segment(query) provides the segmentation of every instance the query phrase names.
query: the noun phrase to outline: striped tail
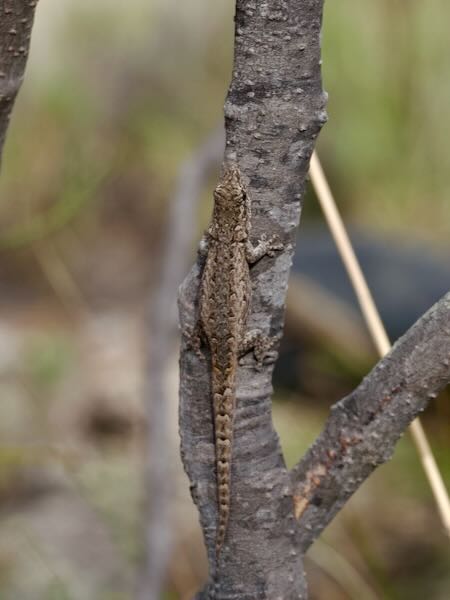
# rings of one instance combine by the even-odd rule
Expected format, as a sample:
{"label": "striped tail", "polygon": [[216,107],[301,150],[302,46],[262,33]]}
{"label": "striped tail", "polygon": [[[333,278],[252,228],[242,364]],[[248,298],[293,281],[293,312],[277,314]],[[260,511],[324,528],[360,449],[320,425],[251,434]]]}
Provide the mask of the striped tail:
{"label": "striped tail", "polygon": [[228,526],[231,502],[231,471],[232,449],[233,423],[233,417],[235,401],[235,393],[231,388],[227,387],[222,394],[218,393],[214,393],[214,413],[215,435],[216,471],[217,490],[218,500],[218,519],[216,537],[216,556],[218,557],[226,537]]}

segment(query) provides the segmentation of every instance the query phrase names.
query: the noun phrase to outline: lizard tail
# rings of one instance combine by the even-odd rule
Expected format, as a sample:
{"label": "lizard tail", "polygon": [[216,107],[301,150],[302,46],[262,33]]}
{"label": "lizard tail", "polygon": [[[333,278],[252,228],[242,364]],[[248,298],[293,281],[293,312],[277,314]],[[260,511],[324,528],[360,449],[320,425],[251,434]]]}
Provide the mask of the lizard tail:
{"label": "lizard tail", "polygon": [[218,556],[225,540],[228,527],[231,501],[231,469],[232,447],[232,427],[234,404],[234,394],[228,387],[223,394],[214,393],[215,441],[217,489],[218,499],[218,519],[216,537],[216,555]]}
{"label": "lizard tail", "polygon": [[225,540],[228,526],[230,505],[230,489],[229,478],[219,477],[218,480],[218,520],[216,538],[216,553],[218,556]]}

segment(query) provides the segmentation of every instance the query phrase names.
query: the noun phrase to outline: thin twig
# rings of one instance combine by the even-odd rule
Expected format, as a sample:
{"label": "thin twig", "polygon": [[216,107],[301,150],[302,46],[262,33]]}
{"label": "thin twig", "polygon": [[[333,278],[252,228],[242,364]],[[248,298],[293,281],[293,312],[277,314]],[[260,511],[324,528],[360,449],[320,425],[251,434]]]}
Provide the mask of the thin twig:
{"label": "thin twig", "polygon": [[338,552],[330,545],[320,540],[318,540],[308,553],[310,560],[322,570],[326,574],[336,581],[341,588],[346,592],[347,596],[353,600],[379,600],[378,596],[365,580],[359,572],[342,553]]}
{"label": "thin twig", "polygon": [[298,540],[303,553],[318,538],[326,526],[376,468],[390,459],[397,443],[404,431],[450,381],[450,291],[434,305],[395,343],[393,347],[351,393],[333,406],[323,429],[307,452],[290,472],[294,490],[294,510],[299,526]]}
{"label": "thin twig", "polygon": [[146,462],[146,479],[147,507],[145,517],[145,559],[138,579],[137,600],[157,600],[161,595],[171,544],[171,531],[169,514],[173,492],[170,485],[169,414],[170,401],[167,392],[167,377],[168,363],[174,347],[177,320],[176,309],[176,290],[188,268],[196,223],[195,216],[196,206],[209,171],[219,163],[223,153],[224,141],[223,126],[214,131],[189,159],[184,162],[180,169],[175,194],[170,206],[165,247],[161,254],[160,283],[150,302],[148,317],[148,341],[145,392],[145,403],[148,427]]}
{"label": "thin twig", "polygon": [[[310,175],[313,186],[340,255],[342,259],[355,292],[368,328],[372,338],[381,357],[388,353],[391,347],[390,342],[369,288],[357,258],[318,157],[314,151],[310,164]],[[450,500],[441,475],[419,418],[410,424],[410,432],[435,499],[442,522],[448,536],[450,536]]]}
{"label": "thin twig", "polygon": [[52,240],[45,240],[38,244],[33,244],[32,248],[34,255],[55,295],[65,307],[70,314],[73,315],[78,313],[87,316],[90,311],[87,301],[82,291],[70,269],[59,253],[57,248]]}

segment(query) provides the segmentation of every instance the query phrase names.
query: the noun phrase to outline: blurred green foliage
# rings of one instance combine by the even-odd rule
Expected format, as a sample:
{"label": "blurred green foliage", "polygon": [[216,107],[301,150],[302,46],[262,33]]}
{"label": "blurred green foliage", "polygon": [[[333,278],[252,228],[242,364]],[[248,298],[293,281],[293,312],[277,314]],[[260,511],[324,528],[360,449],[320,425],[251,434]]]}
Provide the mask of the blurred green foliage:
{"label": "blurred green foliage", "polygon": [[447,20],[449,15],[449,5],[440,0],[425,3],[417,1],[383,0],[379,3],[342,1],[325,3],[323,42],[323,67],[325,87],[329,93],[329,121],[319,139],[319,148],[323,153],[339,200],[353,219],[362,220],[377,230],[389,229],[408,235],[447,241],[450,233],[450,154],[448,150],[448,127],[450,98]]}
{"label": "blurred green foliage", "polygon": [[[124,17],[123,10],[100,3],[66,7],[67,15],[52,27],[52,8],[38,14],[28,78],[20,95],[8,141],[0,190],[0,229],[3,246],[20,245],[49,234],[69,223],[78,211],[96,212],[95,200],[106,172],[111,179],[142,162],[142,177],[149,178],[148,206],[156,210],[171,188],[179,161],[221,120],[222,105],[230,75],[232,52],[232,3],[220,3],[210,15],[199,0],[173,17],[170,7],[157,3],[150,9],[138,5]],[[446,17],[449,9],[445,2],[391,1],[354,3],[346,0],[325,4],[323,42],[323,66],[325,87],[329,93],[329,121],[319,139],[319,148],[341,205],[355,219],[366,222],[376,229],[387,229],[445,241],[450,233],[450,155],[446,150],[448,139],[445,123],[449,100]],[[46,54],[52,59],[47,66],[39,62],[39,34],[46,27],[53,34]],[[160,188],[161,194],[150,193]]]}
{"label": "blurred green foliage", "polygon": [[[40,2],[27,76],[13,116],[0,177],[0,251],[3,264],[27,260],[34,275],[36,244],[44,239],[63,240],[76,230],[87,264],[94,260],[92,247],[82,241],[99,237],[104,216],[116,192],[127,206],[143,205],[146,222],[158,233],[180,164],[222,119],[222,107],[231,73],[233,2],[208,3],[198,0],[187,3],[138,0],[134,3],[114,3],[104,0],[60,3]],[[348,219],[360,221],[378,231],[388,229],[402,236],[445,242],[450,238],[450,159],[448,130],[450,98],[448,31],[450,7],[444,0],[382,0],[378,2],[341,0],[325,4],[323,40],[323,82],[329,94],[329,120],[319,139],[319,150],[336,196]],[[448,579],[445,570],[446,541],[431,535],[419,548],[406,549],[411,538],[395,520],[407,498],[409,513],[423,506],[434,515],[430,494],[415,453],[407,440],[400,442],[394,462],[382,468],[367,485],[366,506],[342,518],[355,547],[362,556],[382,599],[440,600]],[[120,447],[109,456],[88,455],[86,463],[71,470],[72,484],[85,496],[111,530],[126,563],[135,566],[140,556],[139,532],[140,502],[136,454]],[[63,379],[75,359],[72,342],[65,336],[50,334],[35,337],[27,350],[22,368],[34,391],[44,395]],[[322,408],[298,407],[292,398],[276,405],[275,422],[282,439],[288,465],[292,465],[313,440],[325,417]],[[19,472],[36,464],[36,456],[25,448],[0,448],[0,496]],[[449,442],[442,435],[434,444],[443,472],[450,478]],[[47,600],[71,598],[70,593],[58,579],[40,596]],[[0,585],[10,577],[10,555],[0,555]],[[308,197],[308,216],[319,218],[318,209]],[[358,377],[349,365],[339,366],[352,381]],[[331,362],[336,358],[324,355],[311,359]],[[104,600],[119,600],[119,596],[105,595]],[[167,600],[180,597],[168,591]],[[146,264],[148,253],[140,257]]]}
{"label": "blurred green foliage", "polygon": [[73,359],[73,349],[69,339],[57,334],[53,335],[37,335],[31,340],[24,357],[24,370],[30,379],[33,389],[38,390],[44,390],[49,388],[59,382],[65,374]]}

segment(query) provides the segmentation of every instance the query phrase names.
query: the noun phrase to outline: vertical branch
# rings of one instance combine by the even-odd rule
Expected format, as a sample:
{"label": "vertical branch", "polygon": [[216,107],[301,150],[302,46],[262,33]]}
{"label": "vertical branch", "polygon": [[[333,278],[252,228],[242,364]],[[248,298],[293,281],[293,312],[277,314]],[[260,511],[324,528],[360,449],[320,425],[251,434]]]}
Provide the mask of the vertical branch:
{"label": "vertical branch", "polygon": [[217,165],[223,152],[224,140],[223,128],[218,128],[181,167],[174,196],[170,205],[165,247],[161,255],[159,284],[150,302],[148,318],[148,344],[145,389],[145,404],[148,429],[145,463],[146,497],[146,513],[144,517],[145,534],[144,560],[139,577],[137,595],[138,600],[147,600],[161,596],[171,544],[170,508],[173,491],[170,486],[171,461],[170,456],[169,398],[167,392],[168,363],[174,351],[176,326],[176,305],[175,301],[177,288],[187,269],[195,227],[194,215],[201,192],[209,171]]}
{"label": "vertical branch", "polygon": [[0,0],[0,166],[4,143],[12,109],[18,92],[22,83],[28,55],[35,10],[38,0]]}
{"label": "vertical branch", "polygon": [[[326,118],[320,71],[320,39],[322,0],[276,0],[270,3],[251,0],[238,0],[236,8],[235,49],[233,76],[225,106],[226,140],[225,158],[238,164],[252,199],[252,238],[257,239],[263,234],[279,236],[286,250],[272,259],[264,259],[252,269],[253,293],[247,327],[260,329],[264,334],[277,335],[282,328],[287,283],[307,171],[315,140]],[[278,438],[273,428],[271,414],[271,365],[266,365],[259,373],[244,364],[238,369],[231,484],[231,507],[227,545],[222,549],[220,563],[216,564],[214,546],[217,510],[209,364],[184,347],[180,361],[180,428],[184,466],[190,479],[193,498],[198,508],[210,560],[211,582],[197,598],[205,598],[213,591],[216,599],[282,598],[288,600],[306,597],[301,555],[295,547],[295,529],[291,483],[284,464]],[[193,325],[200,269],[198,263],[180,289],[179,305],[182,326]]]}

